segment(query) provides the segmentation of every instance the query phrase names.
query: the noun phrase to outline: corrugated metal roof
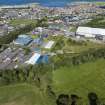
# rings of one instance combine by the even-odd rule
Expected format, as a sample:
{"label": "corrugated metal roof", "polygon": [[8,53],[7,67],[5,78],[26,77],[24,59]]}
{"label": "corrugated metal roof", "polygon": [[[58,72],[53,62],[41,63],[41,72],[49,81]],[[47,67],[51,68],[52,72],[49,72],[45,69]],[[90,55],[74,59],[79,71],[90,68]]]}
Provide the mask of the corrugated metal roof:
{"label": "corrugated metal roof", "polygon": [[46,49],[49,49],[53,46],[54,42],[54,41],[49,41],[45,46]]}
{"label": "corrugated metal roof", "polygon": [[16,44],[25,45],[29,44],[32,40],[32,38],[27,35],[19,35],[19,37],[13,42]]}
{"label": "corrugated metal roof", "polygon": [[24,63],[35,65],[33,64],[36,64],[39,59],[41,55],[39,53],[35,53],[29,60]]}
{"label": "corrugated metal roof", "polygon": [[87,37],[95,37],[95,35],[98,35],[105,36],[105,29],[98,28],[84,27],[78,27],[77,32],[76,33],[80,35],[83,35]]}

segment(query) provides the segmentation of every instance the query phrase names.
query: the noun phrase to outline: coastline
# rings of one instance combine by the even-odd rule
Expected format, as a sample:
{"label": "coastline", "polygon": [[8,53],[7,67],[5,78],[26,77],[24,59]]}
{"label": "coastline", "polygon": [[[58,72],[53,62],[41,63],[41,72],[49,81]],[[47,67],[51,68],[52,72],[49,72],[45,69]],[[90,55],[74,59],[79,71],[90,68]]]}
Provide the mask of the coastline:
{"label": "coastline", "polygon": [[[14,5],[16,4],[12,5],[0,5],[0,9],[7,8],[26,8],[34,6],[50,7],[49,8],[51,7],[49,6],[44,6],[41,4],[36,2],[34,3],[29,3]],[[97,2],[93,1],[90,2],[84,1],[77,2],[75,1],[73,2],[67,3],[66,5],[62,6],[57,6],[59,7],[63,7],[72,5],[83,4],[91,3],[99,5],[105,5],[105,1],[95,1]],[[51,8],[53,7],[52,5]],[[57,7],[56,5],[55,7]]]}
{"label": "coastline", "polygon": [[39,3],[25,3],[27,4],[14,5],[0,5],[0,9],[7,8],[26,8],[34,6],[37,6],[41,4]]}

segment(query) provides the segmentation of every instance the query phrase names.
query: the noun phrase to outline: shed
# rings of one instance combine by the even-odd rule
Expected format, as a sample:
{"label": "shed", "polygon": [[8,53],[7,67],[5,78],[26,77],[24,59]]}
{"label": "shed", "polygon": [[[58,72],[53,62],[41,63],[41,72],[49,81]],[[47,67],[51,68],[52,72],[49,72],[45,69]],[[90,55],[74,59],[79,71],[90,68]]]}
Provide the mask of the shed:
{"label": "shed", "polygon": [[50,49],[53,45],[55,42],[53,41],[49,41],[45,46],[46,49]]}

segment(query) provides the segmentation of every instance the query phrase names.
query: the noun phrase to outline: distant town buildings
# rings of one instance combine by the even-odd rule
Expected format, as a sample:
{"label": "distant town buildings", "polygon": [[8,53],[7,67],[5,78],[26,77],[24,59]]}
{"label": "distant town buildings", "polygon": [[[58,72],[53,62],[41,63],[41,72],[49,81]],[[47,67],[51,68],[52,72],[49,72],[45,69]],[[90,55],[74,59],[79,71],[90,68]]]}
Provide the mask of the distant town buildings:
{"label": "distant town buildings", "polygon": [[[22,35],[19,34],[17,38],[12,42],[1,52],[0,53],[0,69],[6,69],[17,68],[21,66],[32,65],[39,63],[48,63],[48,59],[50,55],[56,55],[56,53],[52,52],[51,51],[51,50],[54,46],[56,44],[56,40],[58,36],[63,36],[67,38],[71,38],[76,40],[81,38],[81,37],[85,39],[86,38],[101,40],[105,40],[105,29],[86,27],[81,27],[83,23],[84,24],[90,21],[96,17],[98,16],[105,15],[105,9],[97,7],[95,4],[88,3],[86,4],[81,4],[69,5],[65,7],[55,7],[57,8],[50,7],[52,8],[47,7],[43,7],[39,5],[34,4],[25,6],[13,6],[1,7],[0,10],[0,37],[7,35],[11,32],[18,29],[18,30],[24,27],[28,24],[32,24],[36,24],[32,22],[35,21],[42,19],[46,17],[48,26],[44,27],[35,27],[31,32],[22,34]],[[14,20],[20,20],[22,21],[17,21],[18,25],[16,24],[14,25],[10,22]],[[51,39],[51,37],[55,37],[55,40]],[[62,53],[64,52],[62,51],[56,51]],[[22,22],[25,20],[23,24]],[[32,21],[30,22],[28,23],[28,21]]]}

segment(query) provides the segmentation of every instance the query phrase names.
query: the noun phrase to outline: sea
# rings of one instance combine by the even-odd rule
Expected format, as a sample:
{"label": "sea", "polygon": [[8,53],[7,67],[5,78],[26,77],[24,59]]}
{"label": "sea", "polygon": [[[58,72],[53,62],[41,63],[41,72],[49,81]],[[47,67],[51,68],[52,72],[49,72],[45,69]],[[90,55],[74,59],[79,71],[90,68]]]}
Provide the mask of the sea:
{"label": "sea", "polygon": [[[22,5],[30,3],[37,3],[43,6],[52,7],[63,7],[67,5],[68,4],[75,2],[87,2],[100,1],[100,0],[4,0],[0,0],[0,6],[3,5],[1,6],[6,5]],[[105,1],[105,0],[101,0],[102,1]]]}

